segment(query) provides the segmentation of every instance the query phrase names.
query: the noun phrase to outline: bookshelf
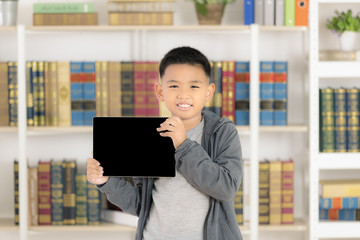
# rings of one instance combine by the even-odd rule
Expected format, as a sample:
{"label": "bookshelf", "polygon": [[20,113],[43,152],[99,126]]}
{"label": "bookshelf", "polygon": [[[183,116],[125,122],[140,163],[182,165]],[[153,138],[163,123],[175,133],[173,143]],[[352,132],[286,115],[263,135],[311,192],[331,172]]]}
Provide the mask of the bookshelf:
{"label": "bookshelf", "polygon": [[330,16],[334,13],[335,9],[342,11],[353,8],[353,12],[357,12],[360,7],[360,1],[356,0],[316,0],[310,2],[310,11],[309,16],[310,20],[309,35],[310,40],[309,53],[309,98],[310,102],[309,109],[310,116],[309,129],[309,151],[310,155],[309,164],[309,240],[328,239],[335,239],[360,238],[360,232],[356,230],[360,227],[360,222],[338,221],[319,221],[319,181],[323,175],[336,174],[335,178],[340,178],[350,173],[354,172],[359,173],[360,169],[359,153],[324,153],[319,151],[319,88],[328,86],[338,87],[342,86],[351,88],[352,87],[360,87],[358,79],[360,77],[359,62],[319,61],[318,55],[320,50],[327,49],[330,45],[326,42],[331,42],[332,49],[337,46],[335,41],[336,37],[330,35],[324,24],[326,20],[326,16]]}
{"label": "bookshelf", "polygon": [[[237,126],[239,132],[245,157],[250,159],[251,177],[251,189],[256,189],[251,193],[250,224],[240,227],[245,239],[287,239],[282,235],[291,233],[294,239],[304,239],[308,232],[307,208],[301,202],[306,201],[307,191],[304,175],[304,167],[302,161],[308,161],[306,157],[298,157],[298,150],[294,154],[296,163],[300,165],[295,176],[301,189],[296,191],[295,209],[295,224],[290,226],[258,226],[257,222],[258,212],[257,206],[258,196],[257,192],[258,160],[262,159],[268,155],[274,156],[283,149],[276,146],[277,135],[288,144],[283,148],[296,149],[302,149],[305,153],[308,147],[306,139],[309,131],[308,125],[306,81],[303,73],[307,71],[306,61],[307,27],[297,27],[247,26],[237,24],[214,26],[205,26],[182,24],[171,26],[109,26],[105,25],[91,26],[75,26],[35,27],[25,21],[24,25],[0,28],[0,37],[8,42],[14,41],[17,47],[10,52],[0,49],[0,57],[5,61],[11,56],[18,54],[18,59],[23,61],[31,59],[38,60],[48,59],[53,60],[128,60],[160,60],[163,54],[172,47],[181,44],[191,44],[215,59],[224,60],[230,59],[251,61],[252,67],[252,87],[252,103],[259,100],[258,75],[259,71],[258,64],[260,60],[272,59],[279,54],[279,58],[289,60],[291,65],[290,71],[291,85],[289,104],[289,126],[259,126],[258,118],[259,108],[256,104],[252,104],[251,113],[254,119],[249,126]],[[19,152],[23,167],[22,174],[27,163],[34,163],[39,157],[37,153],[42,146],[50,149],[41,154],[41,158],[54,157],[64,157],[60,150],[50,153],[57,146],[80,145],[73,155],[80,156],[79,164],[84,166],[86,159],[90,153],[92,133],[92,127],[26,127],[22,119],[22,125],[17,128],[0,127],[0,143],[4,142],[7,137],[16,145],[0,155],[6,159],[6,165],[10,170],[14,157],[19,158]],[[104,223],[99,226],[64,226],[60,227],[50,226],[14,226],[12,217],[13,197],[10,193],[9,197],[0,202],[10,209],[5,211],[4,219],[0,219],[0,233],[8,229],[19,233],[21,240],[31,239],[28,233],[45,234],[50,234],[55,231],[60,236],[70,233],[79,232],[89,236],[95,233],[107,231],[114,232],[133,233],[135,229],[112,224]],[[290,49],[283,49],[281,44],[295,41],[299,48]],[[274,148],[270,153],[261,150],[264,145],[269,145]],[[89,43],[82,44],[78,36],[86,38]],[[262,140],[263,136],[273,137],[275,141]],[[113,47],[97,46],[98,41]],[[267,42],[276,47],[264,49],[263,45],[269,46]],[[24,223],[26,216],[23,210],[21,214]],[[11,39],[4,36],[11,32]],[[294,144],[290,141],[300,138]],[[5,176],[12,178],[11,172]],[[25,153],[31,160],[26,160]],[[91,45],[96,47],[88,50]],[[24,187],[25,176],[22,181]],[[26,197],[21,198],[26,202]],[[75,51],[69,51],[70,47]]]}

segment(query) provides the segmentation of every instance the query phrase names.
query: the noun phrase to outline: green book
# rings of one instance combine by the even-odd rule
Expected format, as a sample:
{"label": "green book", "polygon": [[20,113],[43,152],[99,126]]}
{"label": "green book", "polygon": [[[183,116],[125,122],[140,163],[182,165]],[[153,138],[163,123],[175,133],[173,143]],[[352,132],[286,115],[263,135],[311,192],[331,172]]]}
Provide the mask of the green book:
{"label": "green book", "polygon": [[334,89],[330,88],[320,89],[320,145],[320,152],[335,152],[335,132],[334,109]]}
{"label": "green book", "polygon": [[270,187],[270,165],[269,161],[262,161],[260,162],[259,163],[259,224],[269,224],[270,218],[270,210],[269,206],[270,200],[270,191],[269,193]]}
{"label": "green book", "polygon": [[346,135],[347,127],[346,98],[346,89],[342,88],[338,88],[340,89],[334,89],[334,119],[335,141],[335,151],[338,152],[347,152],[347,137]]}
{"label": "green book", "polygon": [[94,13],[94,4],[92,3],[34,3],[33,6],[33,12],[34,14],[45,13]]}
{"label": "green book", "polygon": [[295,26],[295,0],[285,0],[285,7],[284,18],[285,26]]}
{"label": "green book", "polygon": [[52,161],[51,164],[51,215],[52,225],[63,225],[63,195],[64,187],[63,166],[61,161]]}
{"label": "green book", "polygon": [[85,174],[80,173],[76,173],[75,179],[76,191],[76,224],[79,225],[87,225],[88,221],[87,220],[87,178]]}
{"label": "green book", "polygon": [[347,119],[347,144],[348,144],[347,148],[348,152],[359,152],[360,150],[360,139],[359,114],[360,110],[359,103],[359,96],[360,92],[358,88],[350,88],[352,89],[347,89],[347,98],[346,102],[347,106],[346,105]]}

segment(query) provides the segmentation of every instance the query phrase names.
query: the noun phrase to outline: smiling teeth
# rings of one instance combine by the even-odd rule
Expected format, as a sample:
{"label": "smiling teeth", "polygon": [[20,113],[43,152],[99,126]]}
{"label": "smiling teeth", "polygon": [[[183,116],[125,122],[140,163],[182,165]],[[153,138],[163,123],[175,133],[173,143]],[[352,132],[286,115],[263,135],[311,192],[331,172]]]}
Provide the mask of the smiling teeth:
{"label": "smiling teeth", "polygon": [[188,104],[180,104],[177,106],[185,108],[186,107],[190,107],[190,105]]}

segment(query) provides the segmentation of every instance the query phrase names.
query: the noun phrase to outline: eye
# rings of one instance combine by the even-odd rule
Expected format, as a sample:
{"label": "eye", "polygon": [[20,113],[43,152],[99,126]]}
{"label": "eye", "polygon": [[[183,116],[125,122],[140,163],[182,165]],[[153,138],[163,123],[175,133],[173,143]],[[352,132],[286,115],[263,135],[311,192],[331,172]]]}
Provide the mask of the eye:
{"label": "eye", "polygon": [[178,88],[178,85],[170,85],[169,88]]}
{"label": "eye", "polygon": [[191,88],[200,88],[200,87],[196,85],[192,85]]}

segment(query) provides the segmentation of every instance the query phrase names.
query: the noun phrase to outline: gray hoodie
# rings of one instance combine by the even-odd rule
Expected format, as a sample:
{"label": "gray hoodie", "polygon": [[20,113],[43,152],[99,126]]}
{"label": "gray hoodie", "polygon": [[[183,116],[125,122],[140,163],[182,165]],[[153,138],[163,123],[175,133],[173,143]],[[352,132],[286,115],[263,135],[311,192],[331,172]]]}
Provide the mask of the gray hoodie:
{"label": "gray hoodie", "polygon": [[[226,118],[220,118],[214,113],[207,111],[203,111],[204,125],[202,140],[202,145],[188,139],[179,147],[175,153],[176,168],[193,186],[202,192],[210,196],[210,207],[204,225],[204,240],[241,240],[242,238],[236,219],[234,208],[234,197],[240,185],[242,177],[242,157],[240,141],[236,128],[232,121]],[[139,217],[138,225],[136,235],[136,240],[142,240],[143,231],[145,227],[150,212],[152,201],[152,192],[155,178],[134,178],[135,187],[122,178],[111,177],[105,184],[99,187],[100,191],[105,193],[109,201],[118,206],[125,212],[135,215]],[[169,199],[171,202],[171,195]]]}

